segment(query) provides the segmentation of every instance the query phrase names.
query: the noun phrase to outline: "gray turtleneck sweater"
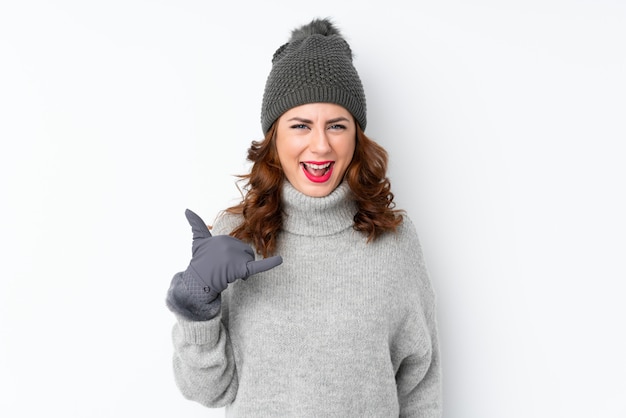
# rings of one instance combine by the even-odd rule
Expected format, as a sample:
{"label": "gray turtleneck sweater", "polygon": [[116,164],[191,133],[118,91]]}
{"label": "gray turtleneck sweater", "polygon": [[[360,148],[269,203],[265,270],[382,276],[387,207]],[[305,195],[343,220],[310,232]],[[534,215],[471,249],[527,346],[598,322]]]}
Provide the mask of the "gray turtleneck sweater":
{"label": "gray turtleneck sweater", "polygon": [[[226,407],[226,415],[235,417],[441,417],[441,377],[434,294],[427,273],[415,228],[407,216],[397,233],[387,234],[367,244],[366,237],[353,229],[354,204],[348,198],[350,189],[344,182],[329,196],[318,198],[303,195],[286,182],[283,191],[286,216],[277,251],[283,258],[283,265],[235,283],[222,293],[220,312],[211,320],[194,322],[179,317],[173,329],[175,378],[184,396],[210,407]],[[239,222],[237,216],[226,214],[218,218],[213,229],[214,235],[229,233]]]}

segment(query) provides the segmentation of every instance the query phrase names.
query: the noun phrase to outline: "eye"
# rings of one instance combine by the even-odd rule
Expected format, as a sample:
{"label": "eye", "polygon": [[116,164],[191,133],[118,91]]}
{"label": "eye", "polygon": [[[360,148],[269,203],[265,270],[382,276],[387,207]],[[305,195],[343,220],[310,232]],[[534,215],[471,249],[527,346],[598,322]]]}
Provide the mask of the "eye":
{"label": "eye", "polygon": [[341,124],[333,124],[335,125],[331,125],[327,128],[330,130],[345,130],[346,128],[346,126]]}
{"label": "eye", "polygon": [[289,127],[292,129],[308,129],[308,126],[305,124],[296,124]]}

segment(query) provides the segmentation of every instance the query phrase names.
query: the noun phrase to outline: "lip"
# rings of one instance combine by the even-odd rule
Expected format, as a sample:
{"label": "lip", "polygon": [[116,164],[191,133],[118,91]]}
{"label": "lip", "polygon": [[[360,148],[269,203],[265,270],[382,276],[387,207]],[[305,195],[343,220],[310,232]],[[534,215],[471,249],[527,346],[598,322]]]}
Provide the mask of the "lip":
{"label": "lip", "polygon": [[[302,170],[305,176],[311,181],[315,183],[322,183],[327,182],[330,178],[332,174],[334,167],[334,161],[324,161],[320,162],[316,161],[304,161],[301,165]],[[308,172],[304,164],[304,163],[311,164],[319,165],[330,164],[330,166],[325,174],[321,176],[314,176]]]}

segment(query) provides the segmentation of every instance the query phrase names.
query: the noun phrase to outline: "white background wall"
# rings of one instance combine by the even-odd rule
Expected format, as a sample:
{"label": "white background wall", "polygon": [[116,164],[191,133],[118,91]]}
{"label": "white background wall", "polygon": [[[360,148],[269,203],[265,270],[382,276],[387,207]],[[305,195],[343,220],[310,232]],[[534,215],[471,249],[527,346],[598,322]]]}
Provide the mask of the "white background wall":
{"label": "white background wall", "polygon": [[174,319],[163,303],[172,274],[187,267],[192,236],[183,214],[190,207],[209,221],[238,197],[233,175],[246,170],[245,152],[251,140],[261,138],[259,119],[261,95],[274,50],[287,40],[290,30],[314,17],[332,16],[351,44],[370,107],[367,133],[388,149],[391,160],[389,172],[397,202],[416,222],[439,301],[447,418],[626,417],[625,253],[626,249],[624,142],[626,138],[626,5],[621,0],[461,1],[259,1],[235,2],[122,0],[102,1],[2,1],[0,15],[0,413],[2,417],[66,416],[70,417],[223,416],[183,399],[172,380],[170,330]]}

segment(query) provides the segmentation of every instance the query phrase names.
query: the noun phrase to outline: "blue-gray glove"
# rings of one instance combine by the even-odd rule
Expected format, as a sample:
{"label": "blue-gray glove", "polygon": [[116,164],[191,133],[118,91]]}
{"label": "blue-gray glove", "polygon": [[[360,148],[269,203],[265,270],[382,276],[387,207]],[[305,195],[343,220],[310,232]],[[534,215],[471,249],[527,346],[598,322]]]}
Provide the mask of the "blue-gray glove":
{"label": "blue-gray glove", "polygon": [[215,304],[212,304],[229,284],[239,279],[245,280],[251,275],[271,269],[282,263],[282,257],[276,256],[255,260],[254,252],[251,246],[236,238],[226,235],[212,236],[207,226],[197,214],[187,209],[185,214],[193,232],[192,259],[186,270],[176,274],[172,280],[166,301],[169,309],[191,320],[208,320],[216,314]]}

